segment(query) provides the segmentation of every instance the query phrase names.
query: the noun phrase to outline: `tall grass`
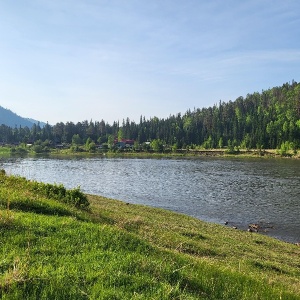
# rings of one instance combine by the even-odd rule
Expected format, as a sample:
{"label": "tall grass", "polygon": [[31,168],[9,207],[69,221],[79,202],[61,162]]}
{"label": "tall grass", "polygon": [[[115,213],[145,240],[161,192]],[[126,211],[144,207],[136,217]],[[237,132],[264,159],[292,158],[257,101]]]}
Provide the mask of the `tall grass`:
{"label": "tall grass", "polygon": [[[228,247],[228,243],[244,238],[243,234],[235,231],[237,237],[234,237],[233,231],[201,222],[191,218],[169,212],[134,205],[130,205],[98,197],[89,196],[85,199],[90,203],[89,209],[85,206],[78,206],[66,201],[61,201],[66,195],[57,196],[62,189],[55,186],[37,189],[33,186],[37,184],[22,178],[1,174],[0,179],[0,299],[7,299],[185,299],[299,299],[299,257],[299,249],[293,245],[288,245],[260,236],[255,236],[247,247],[235,245]],[[286,249],[286,264],[278,260],[278,250]],[[266,259],[262,260],[257,254],[263,251]],[[236,266],[240,261],[240,267],[234,267],[233,255],[236,259]],[[255,252],[246,254],[246,249]],[[254,251],[255,244],[259,249]]]}

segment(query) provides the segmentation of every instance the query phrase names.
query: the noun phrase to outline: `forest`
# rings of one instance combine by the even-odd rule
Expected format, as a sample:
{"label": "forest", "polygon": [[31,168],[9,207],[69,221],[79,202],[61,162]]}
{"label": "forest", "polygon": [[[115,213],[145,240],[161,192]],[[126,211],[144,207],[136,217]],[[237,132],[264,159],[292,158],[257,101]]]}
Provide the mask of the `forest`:
{"label": "forest", "polygon": [[90,145],[91,150],[97,145],[103,145],[112,150],[116,142],[126,139],[134,140],[134,149],[146,149],[150,147],[156,151],[184,149],[196,149],[200,148],[209,149],[218,148],[241,149],[279,149],[283,147],[295,151],[300,148],[300,84],[294,81],[286,83],[279,87],[274,87],[269,89],[239,97],[235,101],[219,102],[212,107],[189,110],[183,114],[179,113],[162,119],[155,117],[146,120],[142,115],[139,122],[132,121],[128,118],[121,123],[117,121],[109,124],[103,120],[99,121],[92,121],[58,123],[53,126],[47,124],[42,127],[38,124],[34,124],[32,128],[24,127],[13,128],[2,124],[0,128],[0,143],[5,144],[21,144],[46,145],[52,147],[59,145]]}

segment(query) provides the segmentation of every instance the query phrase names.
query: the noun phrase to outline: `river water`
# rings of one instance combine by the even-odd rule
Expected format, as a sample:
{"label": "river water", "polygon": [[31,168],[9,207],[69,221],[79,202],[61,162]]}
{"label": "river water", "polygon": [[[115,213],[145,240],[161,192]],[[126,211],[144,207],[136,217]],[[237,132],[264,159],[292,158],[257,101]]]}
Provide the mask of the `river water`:
{"label": "river water", "polygon": [[111,158],[80,158],[64,159],[42,158],[12,158],[0,160],[0,168],[5,169],[8,174],[17,174],[27,178],[50,183],[61,183],[70,188],[80,186],[84,192],[121,200],[132,203],[158,207],[186,214],[207,221],[222,224],[228,222],[228,226],[235,226],[241,229],[247,229],[249,224],[253,223],[260,224],[262,233],[290,242],[300,242],[300,161],[289,159],[242,159],[208,158],[202,157],[195,159],[133,159]]}

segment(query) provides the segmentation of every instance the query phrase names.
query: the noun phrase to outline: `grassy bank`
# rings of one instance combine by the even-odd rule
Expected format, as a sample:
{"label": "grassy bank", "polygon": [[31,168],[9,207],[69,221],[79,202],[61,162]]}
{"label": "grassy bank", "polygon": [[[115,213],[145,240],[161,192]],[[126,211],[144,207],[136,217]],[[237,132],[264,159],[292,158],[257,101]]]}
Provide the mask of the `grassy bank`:
{"label": "grassy bank", "polygon": [[9,156],[11,153],[11,147],[5,147],[1,146],[0,149],[0,156]]}
{"label": "grassy bank", "polygon": [[109,151],[105,152],[99,151],[89,152],[87,151],[75,152],[70,149],[57,150],[57,149],[48,153],[49,155],[54,156],[64,155],[79,156],[90,156],[101,155],[107,157],[129,157],[152,158],[161,158],[166,157],[175,158],[186,157],[190,158],[195,157],[201,157],[205,156],[212,157],[242,157],[251,158],[255,157],[268,158],[289,158],[300,159],[300,152],[288,151],[283,155],[278,149],[266,149],[260,150],[252,149],[248,150],[244,149],[240,149],[237,151],[228,151],[228,149],[183,149],[172,152],[172,151],[161,152],[147,151],[146,152],[142,151],[140,152],[132,150],[133,151],[125,151],[121,150],[117,151]]}
{"label": "grassy bank", "polygon": [[62,187],[31,182],[21,178],[0,174],[0,299],[7,299],[249,299],[300,299],[300,247],[254,233],[245,232],[197,220],[190,217],[163,210],[125,203],[92,195],[85,196],[77,189],[68,191]]}
{"label": "grassy bank", "polygon": [[203,156],[216,157],[244,157],[249,158],[253,157],[276,158],[289,158],[300,159],[300,152],[293,150],[271,149],[229,149],[225,148],[211,149],[198,148],[200,149],[179,149],[174,151],[168,150],[160,152],[156,152],[152,150],[146,151],[136,151],[133,149],[117,149],[111,150],[97,149],[97,148],[92,151],[86,150],[84,146],[65,148],[52,148],[48,147],[42,148],[38,147],[38,152],[36,147],[32,146],[21,145],[19,146],[4,146],[0,147],[0,157],[9,155],[16,156],[39,156],[64,157],[68,156],[79,157],[91,157],[95,156],[112,157],[128,157],[151,158],[155,158],[172,157],[176,158],[185,157],[199,157]]}

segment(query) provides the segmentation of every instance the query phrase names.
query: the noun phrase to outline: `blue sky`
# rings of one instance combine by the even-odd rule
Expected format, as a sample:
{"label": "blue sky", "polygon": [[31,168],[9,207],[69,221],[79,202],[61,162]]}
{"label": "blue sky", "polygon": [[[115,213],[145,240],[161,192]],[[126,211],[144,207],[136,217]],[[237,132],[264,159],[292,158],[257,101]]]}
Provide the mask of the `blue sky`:
{"label": "blue sky", "polygon": [[184,0],[13,0],[0,1],[0,105],[11,110],[24,117],[29,117],[53,124],[59,122],[91,120],[98,121],[104,120],[109,123],[128,118],[139,123],[140,116],[166,118],[171,114],[184,113],[189,109],[212,106],[221,100],[226,102],[248,94],[261,91],[294,80],[300,82],[300,1],[296,0]]}

